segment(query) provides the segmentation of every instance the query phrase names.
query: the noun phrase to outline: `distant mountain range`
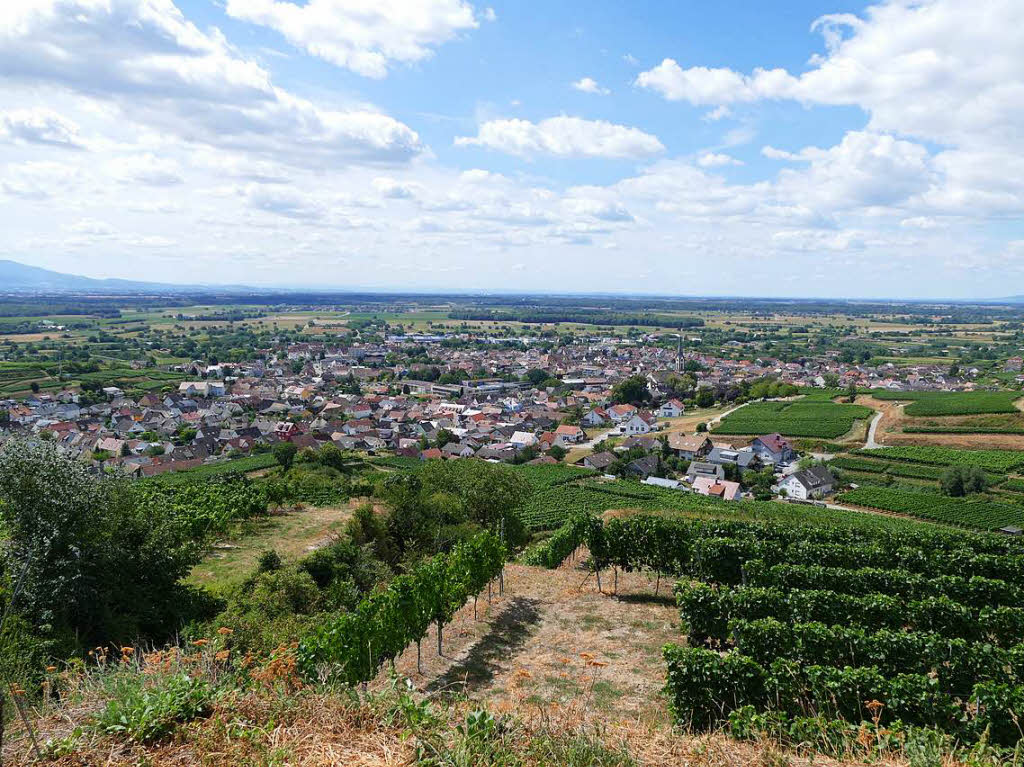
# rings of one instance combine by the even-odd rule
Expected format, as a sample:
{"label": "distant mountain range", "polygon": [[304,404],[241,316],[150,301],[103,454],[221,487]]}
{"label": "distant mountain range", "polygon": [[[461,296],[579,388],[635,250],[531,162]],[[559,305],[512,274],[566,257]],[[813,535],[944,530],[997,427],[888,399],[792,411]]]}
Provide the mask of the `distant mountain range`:
{"label": "distant mountain range", "polygon": [[[213,286],[188,285],[115,279],[99,279],[62,273],[9,260],[0,260],[0,293],[11,292],[41,293],[58,292],[130,293],[135,292],[159,293],[210,290]],[[220,291],[236,289],[223,286],[215,286]]]}
{"label": "distant mountain range", "polygon": [[[318,288],[289,286],[257,288],[243,285],[181,284],[138,281],[112,278],[100,279],[62,273],[9,260],[0,259],[0,295],[14,293],[73,293],[118,294],[142,293],[159,294],[203,293],[216,294],[285,295],[297,293],[319,293],[328,294],[343,293],[390,294],[395,291],[373,288],[348,288],[332,289],[322,286]],[[1013,305],[1024,304],[1024,294],[1000,298],[980,299],[950,299],[940,302],[945,304],[990,305]],[[467,291],[446,293],[397,291],[396,295],[488,295],[490,291]],[[849,299],[851,300],[883,302],[901,300],[913,303],[935,303],[935,300],[915,299]],[[599,296],[630,297],[630,293],[602,294],[576,294],[569,292],[561,295],[568,297],[586,295]],[[806,298],[787,299],[795,302],[819,300]],[[545,295],[547,294],[510,293],[508,295]],[[493,295],[501,295],[500,290]]]}

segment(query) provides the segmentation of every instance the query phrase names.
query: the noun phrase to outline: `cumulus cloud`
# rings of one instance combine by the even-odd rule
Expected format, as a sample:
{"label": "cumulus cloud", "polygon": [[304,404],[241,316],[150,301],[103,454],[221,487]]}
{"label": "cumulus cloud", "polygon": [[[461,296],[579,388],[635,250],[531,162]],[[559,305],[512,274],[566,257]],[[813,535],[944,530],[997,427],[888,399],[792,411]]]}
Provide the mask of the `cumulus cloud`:
{"label": "cumulus cloud", "polygon": [[247,204],[254,209],[290,218],[308,220],[321,218],[324,214],[322,206],[296,190],[274,185],[252,184],[246,188],[244,193]]}
{"label": "cumulus cloud", "polygon": [[757,69],[750,77],[725,68],[692,67],[684,71],[674,59],[666,58],[659,65],[638,75],[636,83],[639,87],[652,90],[672,101],[686,101],[695,105],[721,105],[733,103],[754,101],[763,98],[782,98],[792,93],[796,80],[782,69],[769,70]]}
{"label": "cumulus cloud", "polygon": [[832,14],[817,19],[811,29],[823,35],[826,51],[814,57],[807,72],[793,74],[781,69],[755,69],[748,75],[728,68],[682,67],[670,57],[638,76],[635,83],[670,100],[700,105],[724,105],[768,99],[788,99],[810,104],[862,106],[870,115],[872,130],[897,132],[947,144],[1019,145],[1024,139],[1024,6],[1017,0],[985,0],[983,14],[972,0],[924,0],[920,2],[888,1],[869,7],[863,18],[850,14]]}
{"label": "cumulus cloud", "polygon": [[732,165],[743,165],[743,162],[727,154],[721,153],[708,152],[701,155],[697,160],[697,164],[705,168],[718,167]]}
{"label": "cumulus cloud", "polygon": [[111,172],[119,181],[155,186],[170,186],[182,183],[183,179],[179,168],[175,162],[166,158],[159,158],[149,152],[144,154],[116,158],[108,165]]}
{"label": "cumulus cloud", "polygon": [[590,77],[584,77],[572,83],[571,87],[581,92],[597,95],[608,95],[612,92],[608,89],[599,85],[596,80]]}
{"label": "cumulus cloud", "polygon": [[384,177],[378,177],[373,180],[373,186],[380,196],[392,199],[412,199],[415,195],[415,190],[411,185],[399,182],[392,178]]}
{"label": "cumulus cloud", "polygon": [[23,143],[74,149],[84,148],[84,144],[80,137],[77,124],[50,109],[38,107],[31,109],[18,109],[0,113],[0,138],[6,138],[17,143]]}
{"label": "cumulus cloud", "polygon": [[575,117],[560,116],[546,119],[538,123],[520,119],[500,119],[482,123],[476,137],[456,137],[455,144],[459,146],[479,146],[519,156],[551,155],[565,157],[598,157],[614,159],[650,157],[662,153],[665,148],[657,138],[636,128],[619,125],[604,121],[587,120]]}
{"label": "cumulus cloud", "polygon": [[120,106],[130,119],[209,145],[275,154],[292,161],[316,165],[358,162],[401,162],[423,151],[417,133],[391,117],[362,108],[350,110],[326,109],[273,85],[269,73],[252,61],[240,57],[219,33],[203,33],[169,0],[115,0],[107,3],[88,0],[35,0],[29,3],[0,3],[0,76],[10,83],[54,87]]}
{"label": "cumulus cloud", "polygon": [[900,205],[916,194],[924,193],[932,182],[934,173],[927,150],[919,144],[872,132],[852,131],[847,133],[839,144],[828,149],[806,148],[799,155],[810,162],[809,168],[798,170],[786,169],[781,172],[778,183],[779,192],[792,200],[813,199],[815,205],[828,207],[832,210],[847,208]]}
{"label": "cumulus cloud", "polygon": [[[226,11],[229,16],[274,29],[294,45],[333,64],[372,78],[386,77],[391,62],[412,63],[430,57],[433,48],[478,25],[472,6],[462,0],[314,0],[302,4],[279,0],[227,0]],[[485,20],[492,21],[497,17],[489,7],[483,14]]]}

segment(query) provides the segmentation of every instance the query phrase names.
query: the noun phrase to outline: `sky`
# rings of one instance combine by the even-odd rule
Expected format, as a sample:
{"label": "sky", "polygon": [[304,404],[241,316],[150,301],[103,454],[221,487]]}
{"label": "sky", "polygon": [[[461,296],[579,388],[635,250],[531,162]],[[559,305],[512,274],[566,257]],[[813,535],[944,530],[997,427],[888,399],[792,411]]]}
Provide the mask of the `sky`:
{"label": "sky", "polygon": [[847,0],[789,0],[782,2],[454,0],[17,0],[0,4],[0,257],[73,274],[155,281],[310,288],[827,297],[984,298],[1024,294],[1024,3],[1019,0],[897,0],[870,5]]}

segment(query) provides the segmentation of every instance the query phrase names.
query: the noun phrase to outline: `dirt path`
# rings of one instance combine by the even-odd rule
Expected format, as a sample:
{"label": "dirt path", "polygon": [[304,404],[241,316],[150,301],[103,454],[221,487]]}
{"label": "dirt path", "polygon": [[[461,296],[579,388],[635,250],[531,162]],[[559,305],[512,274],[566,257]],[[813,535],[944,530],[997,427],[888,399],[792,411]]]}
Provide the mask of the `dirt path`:
{"label": "dirt path", "polygon": [[924,420],[942,420],[941,418],[931,419],[914,419],[905,415],[904,406],[908,403],[888,400],[878,400],[867,396],[857,398],[857,403],[873,408],[881,413],[881,417],[876,416],[875,432],[873,436],[876,446],[865,446],[873,449],[893,445],[931,445],[961,449],[991,449],[1024,450],[1024,435],[973,433],[904,433],[903,428],[913,423],[918,423]]}
{"label": "dirt path", "polygon": [[506,568],[505,593],[488,605],[486,591],[479,601],[477,621],[470,603],[443,632],[444,657],[437,656],[436,632],[433,626],[421,645],[422,673],[418,673],[416,646],[411,647],[395,662],[398,673],[409,677],[419,689],[434,693],[465,693],[488,702],[497,710],[514,710],[529,706],[564,710],[571,707],[582,722],[610,724],[626,721],[669,727],[668,714],[660,693],[665,681],[660,647],[667,642],[683,640],[669,579],[662,579],[656,596],[656,576],[642,573],[618,574],[618,595],[613,593],[615,581],[611,570],[602,574],[603,593],[598,593],[594,576],[579,567],[579,560],[553,571],[513,564]]}

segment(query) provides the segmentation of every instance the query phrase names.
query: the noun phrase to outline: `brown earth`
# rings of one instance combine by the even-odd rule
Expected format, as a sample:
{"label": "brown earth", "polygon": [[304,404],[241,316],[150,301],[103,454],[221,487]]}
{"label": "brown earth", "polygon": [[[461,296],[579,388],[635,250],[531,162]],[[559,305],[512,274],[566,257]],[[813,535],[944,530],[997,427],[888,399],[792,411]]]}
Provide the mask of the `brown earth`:
{"label": "brown earth", "polygon": [[478,620],[470,604],[443,631],[443,656],[438,656],[434,626],[421,643],[421,672],[417,670],[417,653],[415,645],[395,662],[398,674],[409,677],[417,688],[427,692],[463,693],[490,703],[497,711],[517,711],[525,707],[572,709],[583,722],[611,724],[628,722],[669,727],[668,712],[660,692],[664,684],[663,643],[683,641],[669,581],[647,573],[620,573],[617,580],[610,571],[602,574],[603,593],[598,591],[595,576],[580,567],[580,557],[553,571],[513,564],[506,568],[504,595],[494,593],[490,605],[485,592],[477,603]]}

